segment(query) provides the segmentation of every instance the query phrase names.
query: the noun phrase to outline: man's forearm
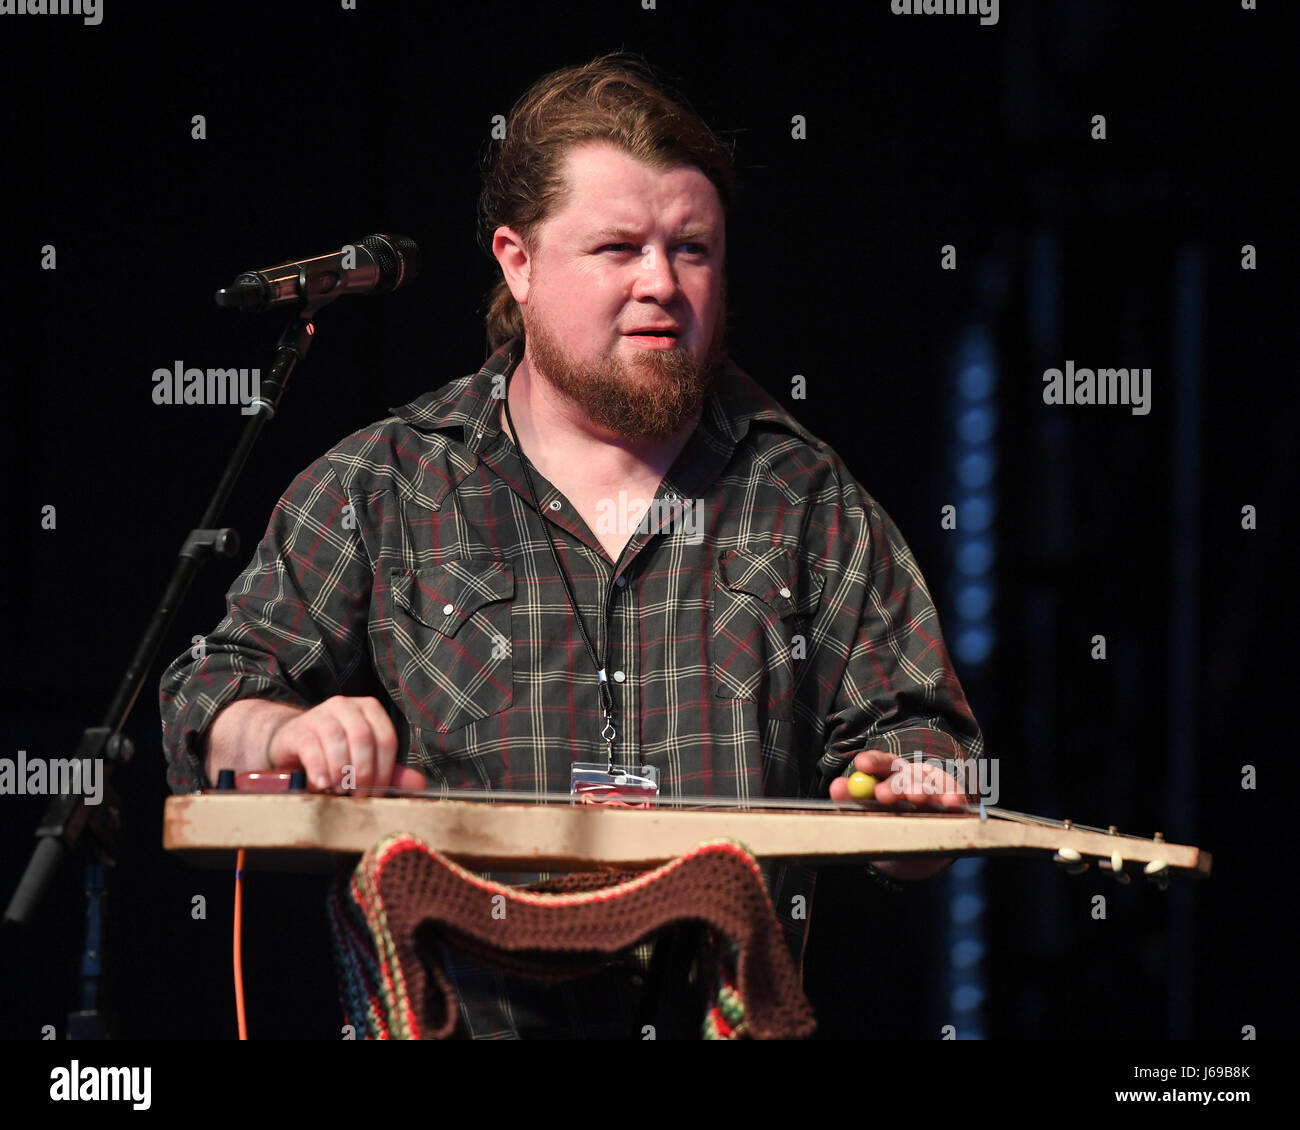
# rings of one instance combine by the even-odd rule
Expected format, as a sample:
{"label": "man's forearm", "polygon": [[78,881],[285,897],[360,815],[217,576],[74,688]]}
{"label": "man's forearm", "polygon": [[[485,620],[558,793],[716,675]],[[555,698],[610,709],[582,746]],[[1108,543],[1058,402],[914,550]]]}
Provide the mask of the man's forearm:
{"label": "man's forearm", "polygon": [[269,748],[272,735],[288,720],[304,712],[304,708],[281,702],[251,698],[235,701],[221,710],[208,730],[204,760],[204,770],[210,782],[216,782],[220,769],[233,769],[237,772],[270,769]]}

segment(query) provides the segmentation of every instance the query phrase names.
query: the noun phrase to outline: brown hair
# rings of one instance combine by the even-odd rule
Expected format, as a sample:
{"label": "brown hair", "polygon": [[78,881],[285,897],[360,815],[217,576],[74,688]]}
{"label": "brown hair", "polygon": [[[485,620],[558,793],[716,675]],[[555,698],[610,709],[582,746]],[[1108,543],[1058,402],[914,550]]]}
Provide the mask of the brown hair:
{"label": "brown hair", "polygon": [[[570,147],[588,141],[608,141],[632,157],[661,170],[688,164],[697,166],[717,189],[725,216],[735,201],[735,182],[731,155],[707,124],[652,66],[633,54],[615,53],[543,76],[518,100],[507,118],[504,139],[496,143],[485,162],[478,211],[480,242],[489,253],[495,228],[504,225],[516,229],[531,253],[538,227],[563,204],[568,190],[563,167]],[[503,277],[490,292],[485,319],[490,351],[513,337],[524,339],[523,316]]]}

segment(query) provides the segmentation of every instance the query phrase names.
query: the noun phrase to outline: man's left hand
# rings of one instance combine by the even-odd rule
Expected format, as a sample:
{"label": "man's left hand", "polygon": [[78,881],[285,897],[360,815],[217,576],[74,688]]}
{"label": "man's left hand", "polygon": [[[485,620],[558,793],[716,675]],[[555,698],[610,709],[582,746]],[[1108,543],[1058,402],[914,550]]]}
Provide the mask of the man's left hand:
{"label": "man's left hand", "polygon": [[[868,750],[855,755],[854,769],[874,777],[878,782],[872,798],[878,803],[892,807],[907,801],[919,809],[941,811],[962,811],[968,802],[968,798],[955,778],[935,765],[908,760],[880,750]],[[840,777],[830,782],[830,798],[836,801],[851,801],[847,777]]]}
{"label": "man's left hand", "polygon": [[[956,779],[935,765],[911,761],[880,750],[867,750],[854,755],[854,770],[866,773],[877,780],[874,796],[866,799],[891,807],[909,804],[918,809],[932,811],[963,811],[969,800]],[[905,858],[873,860],[873,866],[881,872],[899,880],[925,879],[938,873],[954,862],[952,857],[926,858],[909,857]],[[829,795],[833,801],[855,803],[849,792],[848,779],[842,776],[830,782]]]}

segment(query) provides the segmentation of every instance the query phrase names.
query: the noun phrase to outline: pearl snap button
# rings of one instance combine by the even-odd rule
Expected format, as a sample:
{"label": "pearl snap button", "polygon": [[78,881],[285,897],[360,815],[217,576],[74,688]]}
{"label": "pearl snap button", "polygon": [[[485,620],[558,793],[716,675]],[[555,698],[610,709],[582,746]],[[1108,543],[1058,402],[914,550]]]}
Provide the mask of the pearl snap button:
{"label": "pearl snap button", "polygon": [[613,677],[616,682],[622,683],[626,678],[625,673],[621,670],[614,671]]}
{"label": "pearl snap button", "polygon": [[779,591],[780,596],[784,598],[791,598],[791,590],[787,587],[782,587]]}
{"label": "pearl snap button", "polygon": [[627,583],[627,580],[625,576],[619,576],[615,582],[618,587],[625,587]]}
{"label": "pearl snap button", "polygon": [[553,511],[558,511],[561,507],[561,502],[557,499],[553,500],[549,503],[549,508]]}
{"label": "pearl snap button", "polygon": [[452,603],[448,603],[444,605],[442,610],[444,614],[449,615],[453,613],[454,607]]}

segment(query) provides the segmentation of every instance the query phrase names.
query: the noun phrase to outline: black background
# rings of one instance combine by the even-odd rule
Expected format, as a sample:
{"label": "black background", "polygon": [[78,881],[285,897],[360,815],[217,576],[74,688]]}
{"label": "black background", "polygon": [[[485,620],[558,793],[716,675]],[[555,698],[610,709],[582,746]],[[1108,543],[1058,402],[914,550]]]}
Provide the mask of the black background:
{"label": "black background", "polygon": [[[251,548],[292,476],[345,434],[482,363],[482,304],[496,267],[475,245],[474,203],[491,124],[542,73],[613,50],[635,50],[664,70],[735,149],[742,197],[728,227],[731,354],[762,386],[787,401],[793,373],[809,383],[793,414],[840,453],[912,544],[947,623],[950,559],[938,513],[949,497],[947,405],[951,359],[961,328],[981,318],[994,334],[1000,378],[997,647],[981,674],[962,673],[1009,807],[1183,839],[1215,853],[1214,877],[1160,893],[1021,859],[987,864],[987,1034],[996,1038],[1240,1038],[1247,1024],[1265,1038],[1283,1022],[1288,873],[1273,797],[1286,797],[1292,686],[1282,545],[1293,516],[1294,307],[1299,246],[1290,188],[1296,158],[1294,22],[1279,3],[1006,0],[994,27],[970,17],[892,16],[887,2],[761,9],[746,3],[489,3],[453,8],[322,1],[151,4],[106,0],[100,27],[69,17],[0,16],[6,208],[6,676],[0,755],[69,756],[83,726],[96,723],[245,419],[233,408],[154,406],[151,373],[160,366],[266,366],[283,317],[242,317],[216,308],[210,295],[238,272],[390,230],[413,236],[425,254],[420,280],[393,296],[344,301],[321,314],[313,350],[254,454],[224,518]],[[164,664],[217,622],[244,555],[209,566],[192,589],[127,725],[138,755],[116,778],[124,813],[108,949],[119,1034],[137,1039],[231,1036],[230,879],[164,855],[157,682]],[[812,930],[807,987],[825,1037],[937,1038],[946,1015],[938,985],[942,882],[890,896],[846,868],[825,874]],[[260,875],[247,894],[245,961],[251,1026],[256,1037],[338,1038],[321,879]],[[2,940],[0,1036],[33,1039],[75,1007],[80,937],[80,868],[67,863],[35,927]],[[1175,314],[1180,256],[1202,263],[1196,481],[1175,475]],[[1041,371],[1069,358],[1084,366],[1151,366],[1153,410],[1043,407]],[[3,899],[21,875],[43,800],[1,797]],[[1054,247],[1059,318],[1051,341],[1034,343],[1032,249]],[[1179,625],[1193,629],[1191,693],[1170,691]],[[1195,569],[1194,616],[1175,623],[1175,561]],[[939,270],[939,247],[958,247],[958,271]],[[1181,721],[1183,770],[1175,774],[1170,743]],[[1089,917],[1093,894],[1109,896],[1106,922]],[[1107,635],[1108,660],[1089,658],[1093,634]],[[1240,788],[1242,765],[1257,766],[1260,788]],[[1107,115],[1108,140],[1089,138],[1095,113]],[[1245,243],[1258,247],[1258,270],[1240,269]],[[39,269],[44,244],[57,247],[57,271]],[[1244,504],[1258,507],[1258,530],[1241,529]],[[206,115],[207,139],[191,139],[191,115]],[[41,529],[43,505],[57,506],[57,530]],[[807,117],[807,140],[790,138],[794,114]],[[196,894],[208,898],[206,922],[189,915]]]}

